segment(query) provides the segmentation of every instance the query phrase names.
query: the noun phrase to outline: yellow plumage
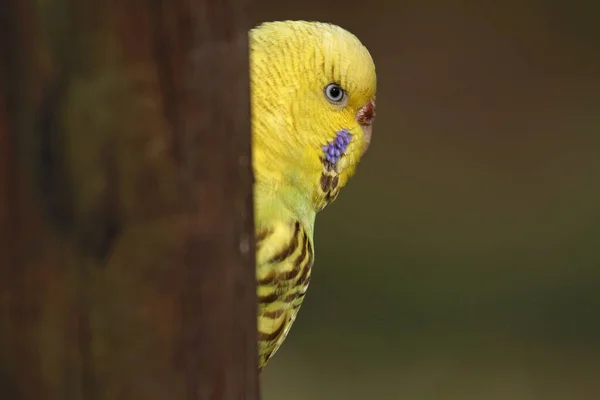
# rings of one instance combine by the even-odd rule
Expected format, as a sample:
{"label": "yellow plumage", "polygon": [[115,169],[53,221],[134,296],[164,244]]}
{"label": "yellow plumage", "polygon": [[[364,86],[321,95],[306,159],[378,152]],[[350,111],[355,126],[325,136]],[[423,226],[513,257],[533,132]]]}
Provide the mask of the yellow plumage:
{"label": "yellow plumage", "polygon": [[314,257],[313,233],[315,214],[333,200],[355,170],[357,164],[368,145],[375,108],[376,74],[371,55],[354,35],[335,25],[300,21],[264,23],[250,32],[250,61],[253,149],[253,162],[255,178],[255,218],[257,249],[257,272],[259,307],[258,323],[259,335],[259,365],[261,370],[284,340],[295,318],[307,289]]}

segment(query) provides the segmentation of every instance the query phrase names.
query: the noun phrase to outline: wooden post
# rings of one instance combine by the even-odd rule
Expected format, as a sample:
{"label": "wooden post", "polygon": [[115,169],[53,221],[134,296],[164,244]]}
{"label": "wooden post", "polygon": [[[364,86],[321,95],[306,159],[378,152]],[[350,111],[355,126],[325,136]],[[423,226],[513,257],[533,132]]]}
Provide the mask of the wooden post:
{"label": "wooden post", "polygon": [[0,294],[0,399],[258,400],[255,279],[249,111],[246,1],[242,0],[6,0],[0,13]]}

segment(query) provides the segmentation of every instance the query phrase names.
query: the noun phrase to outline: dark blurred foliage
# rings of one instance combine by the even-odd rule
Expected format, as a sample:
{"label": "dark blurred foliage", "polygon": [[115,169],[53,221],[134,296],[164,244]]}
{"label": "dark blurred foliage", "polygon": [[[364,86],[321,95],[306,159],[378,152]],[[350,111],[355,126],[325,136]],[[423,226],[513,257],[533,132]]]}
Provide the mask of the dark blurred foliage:
{"label": "dark blurred foliage", "polygon": [[429,0],[352,2],[338,0],[286,2],[256,0],[252,22],[287,19],[331,21],[354,32],[372,52],[378,71],[377,117],[372,145],[357,174],[336,202],[317,217],[316,264],[308,297],[286,343],[262,374],[264,400],[331,399],[600,399],[600,81],[600,2],[558,1],[449,2]]}

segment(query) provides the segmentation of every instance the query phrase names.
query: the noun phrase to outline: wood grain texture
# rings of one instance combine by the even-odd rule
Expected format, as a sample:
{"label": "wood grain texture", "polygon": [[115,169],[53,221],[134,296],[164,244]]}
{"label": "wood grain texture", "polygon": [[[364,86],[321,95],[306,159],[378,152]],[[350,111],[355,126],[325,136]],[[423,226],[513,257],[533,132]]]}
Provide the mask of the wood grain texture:
{"label": "wood grain texture", "polygon": [[258,399],[255,267],[250,149],[247,0],[136,0],[126,1],[58,0],[54,1],[10,0],[2,9],[0,24],[5,31],[0,35],[0,124],[0,399],[145,399],[253,400]]}

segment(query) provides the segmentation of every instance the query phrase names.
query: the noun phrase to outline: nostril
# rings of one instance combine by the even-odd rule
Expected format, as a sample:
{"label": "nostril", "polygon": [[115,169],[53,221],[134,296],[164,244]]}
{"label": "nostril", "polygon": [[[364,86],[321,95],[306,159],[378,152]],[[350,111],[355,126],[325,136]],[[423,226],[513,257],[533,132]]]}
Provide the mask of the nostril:
{"label": "nostril", "polygon": [[364,125],[370,125],[374,119],[376,115],[375,98],[372,98],[366,105],[361,108],[357,114],[356,119],[359,124]]}

